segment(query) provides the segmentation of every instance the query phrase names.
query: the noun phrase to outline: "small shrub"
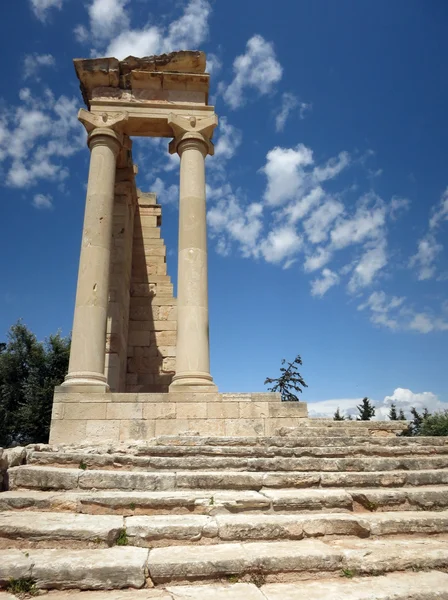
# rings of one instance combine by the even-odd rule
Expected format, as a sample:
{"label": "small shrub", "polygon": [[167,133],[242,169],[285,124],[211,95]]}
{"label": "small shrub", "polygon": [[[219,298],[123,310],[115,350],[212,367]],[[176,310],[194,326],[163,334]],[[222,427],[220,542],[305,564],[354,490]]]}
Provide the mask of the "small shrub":
{"label": "small shrub", "polygon": [[133,501],[131,504],[130,502],[130,510],[134,511],[136,507],[136,505]]}
{"label": "small shrub", "polygon": [[86,470],[88,466],[82,459],[79,465],[79,469],[84,470]]}
{"label": "small shrub", "polygon": [[257,587],[260,588],[266,584],[266,578],[264,574],[260,571],[261,572],[252,573],[250,576],[250,582]]}
{"label": "small shrub", "polygon": [[213,496],[211,496],[209,501],[209,505],[211,506],[215,505],[215,501]]}
{"label": "small shrub", "polygon": [[356,572],[353,570],[346,568],[347,569],[342,569],[341,574],[340,576],[343,577],[351,579],[352,578],[355,576]]}
{"label": "small shrub", "polygon": [[36,588],[35,581],[30,578],[20,578],[18,579],[10,579],[6,588],[6,591],[14,595],[21,597],[28,595],[34,596],[39,594],[39,590]]}
{"label": "small shrub", "polygon": [[116,544],[118,546],[124,546],[128,545],[129,542],[125,528],[124,530],[123,528],[120,532],[119,536],[117,537]]}
{"label": "small shrub", "polygon": [[235,584],[239,582],[239,577],[236,575],[229,575],[227,578],[228,582],[231,584]]}

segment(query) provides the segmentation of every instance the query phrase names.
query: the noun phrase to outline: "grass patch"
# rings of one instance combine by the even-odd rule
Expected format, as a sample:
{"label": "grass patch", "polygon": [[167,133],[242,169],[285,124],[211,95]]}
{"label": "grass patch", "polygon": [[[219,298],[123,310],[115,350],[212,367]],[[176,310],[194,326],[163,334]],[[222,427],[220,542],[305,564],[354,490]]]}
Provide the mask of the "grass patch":
{"label": "grass patch", "polygon": [[20,597],[27,596],[35,596],[39,594],[39,590],[36,588],[35,581],[30,578],[25,578],[13,579],[11,578],[7,584],[6,591],[12,594]]}
{"label": "grass patch", "polygon": [[127,546],[129,542],[125,528],[120,531],[120,533],[115,542],[117,546]]}
{"label": "grass patch", "polygon": [[351,579],[352,578],[356,575],[356,572],[353,570],[346,568],[347,569],[342,569],[340,576],[342,577]]}
{"label": "grass patch", "polygon": [[239,577],[236,575],[229,575],[227,578],[228,582],[231,584],[235,584],[239,582]]}

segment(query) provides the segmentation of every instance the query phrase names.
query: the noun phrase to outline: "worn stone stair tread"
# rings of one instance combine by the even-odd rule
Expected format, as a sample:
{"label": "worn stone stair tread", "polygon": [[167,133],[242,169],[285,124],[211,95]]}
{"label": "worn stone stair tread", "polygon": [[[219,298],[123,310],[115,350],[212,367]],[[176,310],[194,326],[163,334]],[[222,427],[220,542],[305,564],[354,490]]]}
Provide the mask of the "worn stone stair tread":
{"label": "worn stone stair tread", "polygon": [[35,580],[37,588],[48,589],[105,589],[140,588],[144,586],[148,553],[147,549],[131,547],[114,547],[114,548],[90,550],[70,550],[66,549],[62,552],[58,549],[40,550],[31,549],[26,551],[14,550],[0,550],[0,586],[5,584],[12,578],[16,579],[25,578]]}
{"label": "worn stone stair tread", "polygon": [[53,541],[57,540],[80,541],[103,541],[112,546],[124,528],[131,545],[149,545],[159,540],[194,541],[212,539],[226,541],[297,539],[326,536],[357,536],[362,537],[417,533],[436,534],[448,533],[448,511],[437,512],[423,511],[417,512],[403,512],[360,514],[341,513],[303,514],[227,514],[212,516],[192,514],[139,516],[121,517],[117,516],[43,512],[0,512],[0,537],[11,540],[22,539],[33,541]]}
{"label": "worn stone stair tread", "polygon": [[217,579],[230,575],[241,575],[254,572],[266,574],[279,573],[307,573],[318,572],[321,578],[327,573],[340,572],[344,569],[355,570],[366,575],[401,570],[411,570],[415,568],[434,569],[445,569],[448,565],[448,542],[430,539],[394,540],[381,540],[381,545],[375,540],[353,540],[349,539],[332,543],[314,540],[271,542],[251,542],[201,546],[173,546],[166,548],[155,548],[149,551],[149,569],[152,579],[158,583],[213,578]]}
{"label": "worn stone stair tread", "polygon": [[331,458],[388,456],[397,457],[434,456],[448,454],[448,445],[428,446],[416,444],[412,446],[382,445],[371,445],[333,446],[298,446],[294,447],[270,446],[174,446],[176,445],[136,447],[133,452],[126,453],[120,452],[104,452],[100,450],[88,453],[82,450],[65,449],[62,451],[34,450],[27,453],[27,464],[78,466],[82,461],[89,467],[108,466],[118,468],[131,465],[144,466],[154,457],[180,457],[195,456],[203,458],[210,457],[256,457],[260,458],[287,457],[308,457]]}
{"label": "worn stone stair tread", "polygon": [[290,487],[395,487],[421,485],[448,484],[448,469],[429,470],[387,471],[366,472],[354,471],[341,472],[279,471],[260,472],[248,471],[161,471],[153,472],[68,469],[64,468],[24,465],[9,469],[10,489],[40,489],[45,490],[106,489],[146,490],[151,491],[181,489],[234,489],[259,490],[265,487],[283,488]]}
{"label": "worn stone stair tread", "polygon": [[97,516],[77,513],[41,512],[0,512],[0,538],[7,538],[14,540],[19,538],[38,541],[49,540],[103,541],[112,546],[123,529],[124,523],[123,517],[106,515]]}
{"label": "worn stone stair tread", "polygon": [[200,456],[202,455],[168,457],[160,456],[143,457],[139,456],[93,455],[84,456],[80,454],[70,455],[62,455],[43,453],[34,453],[34,461],[32,454],[30,463],[35,465],[48,464],[64,466],[82,465],[95,469],[102,468],[112,470],[122,469],[148,471],[173,470],[208,470],[229,469],[255,471],[345,471],[376,471],[448,468],[448,456],[424,456],[414,457],[402,456],[398,457],[394,456],[373,457],[369,456],[353,457],[289,457],[273,456],[269,457],[239,456]]}
{"label": "worn stone stair tread", "polygon": [[[340,578],[336,579],[316,581],[303,581],[299,583],[283,584],[268,584],[261,587],[259,600],[296,600],[303,598],[310,600],[448,600],[448,574],[438,571],[416,573],[394,573],[376,577],[357,577],[349,580]],[[205,600],[207,596],[201,596],[200,588],[196,587],[198,594],[194,597],[198,600]],[[182,599],[182,594],[178,599]]]}

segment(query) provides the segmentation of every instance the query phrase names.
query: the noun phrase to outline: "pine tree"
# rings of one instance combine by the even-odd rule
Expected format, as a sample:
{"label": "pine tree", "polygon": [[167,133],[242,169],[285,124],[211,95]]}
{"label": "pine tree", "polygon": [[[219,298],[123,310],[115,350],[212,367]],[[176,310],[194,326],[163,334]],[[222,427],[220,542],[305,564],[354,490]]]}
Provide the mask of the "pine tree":
{"label": "pine tree", "polygon": [[396,408],[395,404],[392,403],[390,408],[389,415],[388,415],[390,420],[394,420],[394,421],[398,420],[398,417]]}
{"label": "pine tree", "polygon": [[341,416],[339,406],[334,414],[334,415],[333,419],[336,421],[344,421],[345,419],[345,418],[342,414]]}
{"label": "pine tree", "polygon": [[268,391],[275,392],[280,392],[282,401],[299,401],[298,396],[292,391],[302,393],[303,389],[299,386],[308,387],[301,375],[297,369],[297,365],[302,365],[302,361],[300,355],[297,355],[294,361],[287,363],[285,359],[282,359],[281,364],[283,365],[287,364],[287,367],[283,366],[280,368],[281,373],[280,377],[275,379],[266,377],[264,385],[273,383],[274,385],[268,389]]}
{"label": "pine tree", "polygon": [[360,406],[359,404],[357,407],[359,414],[357,418],[358,421],[369,421],[375,414],[375,409],[373,405],[372,405],[367,397],[364,397]]}
{"label": "pine tree", "polygon": [[398,420],[406,420],[406,417],[404,412],[403,409],[400,409],[399,412]]}

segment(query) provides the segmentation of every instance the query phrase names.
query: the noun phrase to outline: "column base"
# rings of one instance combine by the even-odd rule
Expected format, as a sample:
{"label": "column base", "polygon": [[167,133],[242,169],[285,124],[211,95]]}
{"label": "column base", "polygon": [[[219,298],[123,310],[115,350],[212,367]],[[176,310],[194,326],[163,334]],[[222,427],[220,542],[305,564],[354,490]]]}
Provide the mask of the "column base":
{"label": "column base", "polygon": [[179,373],[174,376],[172,382],[169,387],[169,392],[217,392],[218,389],[211,375],[207,373],[196,372],[190,373]]}
{"label": "column base", "polygon": [[92,372],[71,372],[73,373],[68,373],[60,387],[62,388],[93,387],[99,392],[109,392],[110,388],[107,382],[105,375]]}

